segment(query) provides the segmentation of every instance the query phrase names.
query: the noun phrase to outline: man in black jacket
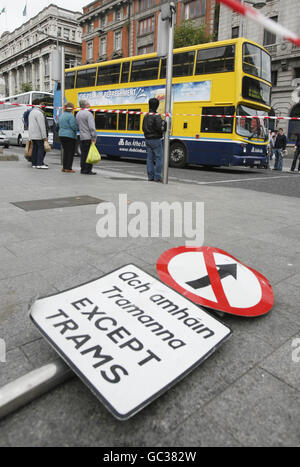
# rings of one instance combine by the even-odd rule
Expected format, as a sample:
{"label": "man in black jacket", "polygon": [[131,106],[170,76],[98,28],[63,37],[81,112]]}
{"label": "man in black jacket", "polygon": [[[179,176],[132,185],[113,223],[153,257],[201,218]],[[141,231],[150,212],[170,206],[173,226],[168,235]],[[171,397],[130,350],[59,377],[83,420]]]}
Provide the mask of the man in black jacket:
{"label": "man in black jacket", "polygon": [[282,171],[283,167],[283,152],[286,148],[287,141],[282,128],[279,128],[278,134],[275,141],[274,151],[275,157],[275,162],[274,169],[272,170],[277,170]]}
{"label": "man in black jacket", "polygon": [[156,113],[159,103],[158,99],[154,98],[149,100],[149,111],[151,114],[145,116],[143,122],[143,130],[146,141],[147,157],[147,166],[148,180],[151,181],[162,182],[163,153],[162,139],[166,124],[162,119],[160,115]]}
{"label": "man in black jacket", "polygon": [[[297,139],[295,144],[295,148],[294,157],[291,168],[290,172],[294,172],[294,171],[296,167],[297,160],[299,156],[300,152],[300,134],[298,134]],[[298,173],[300,173],[300,161],[299,159],[298,169]]]}

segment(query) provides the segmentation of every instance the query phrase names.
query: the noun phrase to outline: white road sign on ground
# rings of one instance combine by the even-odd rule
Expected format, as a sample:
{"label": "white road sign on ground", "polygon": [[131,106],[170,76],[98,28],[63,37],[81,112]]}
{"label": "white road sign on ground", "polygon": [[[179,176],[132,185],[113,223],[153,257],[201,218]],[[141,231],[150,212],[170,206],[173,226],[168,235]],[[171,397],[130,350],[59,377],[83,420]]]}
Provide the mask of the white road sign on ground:
{"label": "white road sign on ground", "polygon": [[193,370],[219,346],[230,334],[231,330],[206,312],[173,290],[134,265],[130,264],[91,282],[55,295],[37,300],[32,307],[30,314],[33,321],[44,336],[74,371],[113,414],[117,419],[128,419]]}

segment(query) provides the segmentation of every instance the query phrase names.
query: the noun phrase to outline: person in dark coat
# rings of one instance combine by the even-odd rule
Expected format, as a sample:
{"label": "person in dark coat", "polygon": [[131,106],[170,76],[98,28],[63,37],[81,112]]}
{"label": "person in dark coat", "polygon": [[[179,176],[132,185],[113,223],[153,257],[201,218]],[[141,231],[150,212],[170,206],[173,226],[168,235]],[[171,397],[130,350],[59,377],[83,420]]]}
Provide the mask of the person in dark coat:
{"label": "person in dark coat", "polygon": [[162,182],[163,153],[162,138],[166,127],[166,123],[157,112],[159,101],[156,97],[149,100],[149,111],[151,114],[145,116],[143,122],[143,130],[146,141],[147,159],[147,167],[148,179],[149,181]]}
{"label": "person in dark coat", "polygon": [[282,171],[283,167],[283,152],[286,148],[287,142],[286,137],[283,132],[283,128],[279,128],[279,129],[275,142],[274,150],[275,158],[275,162],[274,169],[272,170],[277,170]]}
{"label": "person in dark coat", "polygon": [[[290,172],[294,172],[295,168],[296,168],[297,160],[299,156],[300,152],[300,134],[298,134],[297,139],[295,145],[294,157],[291,168]],[[300,158],[299,160],[298,169],[298,173],[300,173]]]}

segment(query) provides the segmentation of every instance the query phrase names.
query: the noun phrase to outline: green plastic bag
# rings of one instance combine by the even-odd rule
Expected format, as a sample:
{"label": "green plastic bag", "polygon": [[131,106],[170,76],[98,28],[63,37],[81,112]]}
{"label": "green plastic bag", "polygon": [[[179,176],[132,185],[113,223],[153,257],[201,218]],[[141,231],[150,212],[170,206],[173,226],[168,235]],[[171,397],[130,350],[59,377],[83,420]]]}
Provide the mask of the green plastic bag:
{"label": "green plastic bag", "polygon": [[86,163],[91,164],[96,164],[100,162],[101,160],[101,156],[96,147],[95,143],[92,143],[90,147],[88,155],[86,161]]}

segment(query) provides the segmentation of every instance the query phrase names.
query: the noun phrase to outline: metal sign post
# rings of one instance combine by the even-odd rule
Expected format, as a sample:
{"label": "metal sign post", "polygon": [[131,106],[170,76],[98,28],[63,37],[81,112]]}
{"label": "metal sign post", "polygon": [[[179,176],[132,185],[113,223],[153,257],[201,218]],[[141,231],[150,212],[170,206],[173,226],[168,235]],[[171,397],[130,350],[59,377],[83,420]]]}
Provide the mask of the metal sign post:
{"label": "metal sign post", "polygon": [[[162,19],[169,21],[169,30],[168,47],[166,78],[165,106],[166,119],[167,127],[164,139],[164,150],[163,173],[163,183],[166,184],[168,183],[169,149],[170,147],[169,137],[170,139],[171,125],[172,121],[170,116],[172,112],[172,83],[173,61],[173,46],[174,40],[175,18],[176,9],[175,5],[172,1],[169,5],[163,5],[162,9]],[[163,10],[164,6],[165,10]]]}
{"label": "metal sign post", "polygon": [[[61,104],[62,112],[65,104],[65,49],[62,45],[61,50]],[[63,148],[61,145],[61,165],[63,165]]]}

